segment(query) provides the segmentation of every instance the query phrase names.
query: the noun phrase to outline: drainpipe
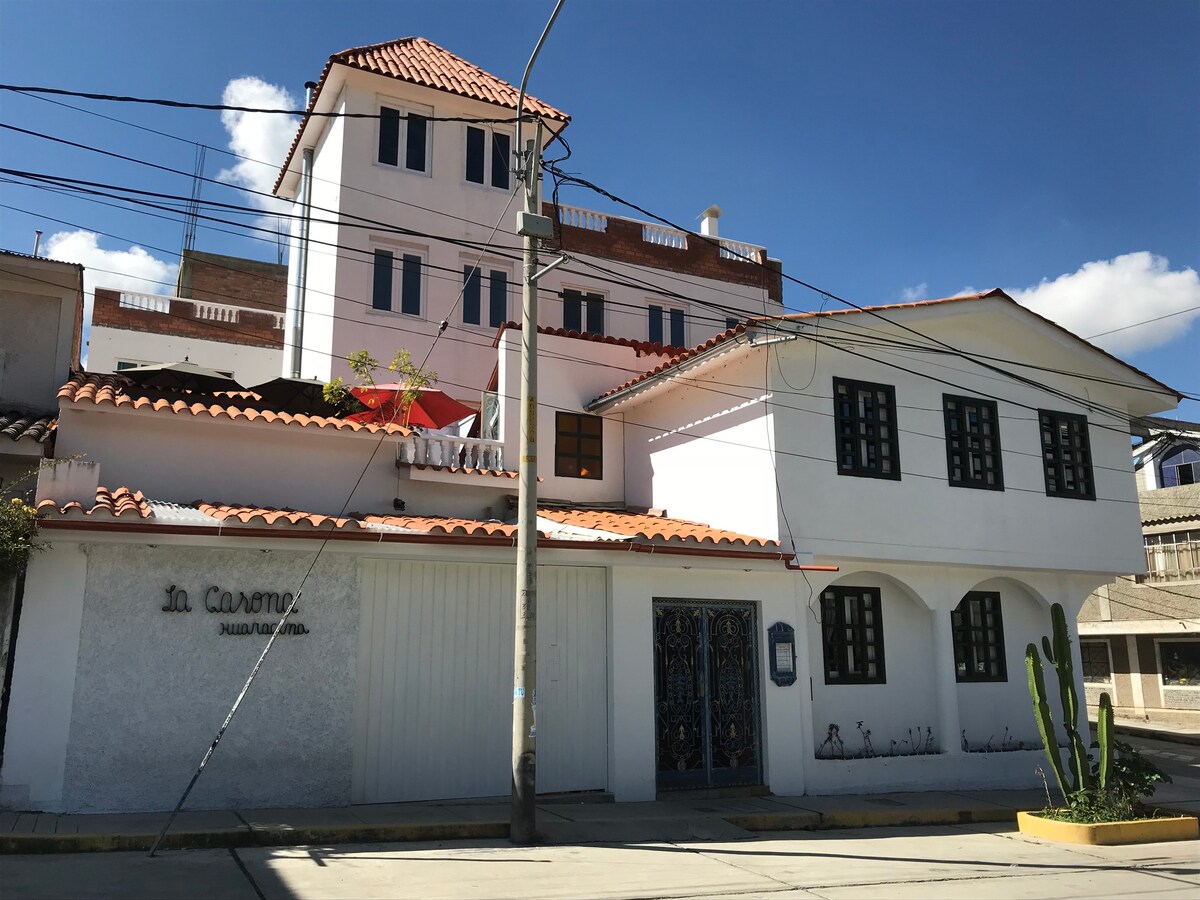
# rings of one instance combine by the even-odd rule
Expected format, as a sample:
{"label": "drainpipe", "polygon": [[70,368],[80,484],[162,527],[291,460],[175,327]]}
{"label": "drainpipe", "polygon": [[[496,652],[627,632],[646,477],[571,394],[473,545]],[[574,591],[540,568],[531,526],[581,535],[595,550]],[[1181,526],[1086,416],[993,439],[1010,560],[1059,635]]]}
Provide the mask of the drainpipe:
{"label": "drainpipe", "polygon": [[[311,201],[313,148],[305,148],[302,155],[301,188],[300,201],[302,210],[300,224],[298,272],[296,283],[296,292],[295,315],[293,320],[291,373],[292,377],[301,378],[301,366],[302,358],[308,257],[309,253],[309,238],[311,215]],[[309,111],[312,101],[312,93],[316,86],[315,82],[308,81],[305,85],[306,96],[305,109]]]}

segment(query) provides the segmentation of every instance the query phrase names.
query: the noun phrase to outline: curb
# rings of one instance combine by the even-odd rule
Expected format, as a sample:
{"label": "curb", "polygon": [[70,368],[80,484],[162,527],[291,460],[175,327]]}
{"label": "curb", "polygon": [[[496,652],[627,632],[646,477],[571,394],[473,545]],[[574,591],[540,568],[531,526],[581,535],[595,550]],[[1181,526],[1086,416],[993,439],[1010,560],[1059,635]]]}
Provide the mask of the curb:
{"label": "curb", "polygon": [[1200,734],[1191,734],[1172,731],[1149,725],[1145,726],[1135,725],[1115,724],[1114,731],[1120,734],[1150,738],[1169,742],[1189,745],[1200,746]]}
{"label": "curb", "polygon": [[899,809],[877,810],[854,810],[826,812],[770,813],[726,817],[725,821],[749,831],[821,830],[922,825],[950,825],[991,822],[1016,822],[1016,810],[997,806],[966,808]]}
{"label": "curb", "polygon": [[[216,849],[344,843],[407,842],[508,838],[509,823],[493,822],[452,822],[446,823],[366,825],[337,825],[302,827],[277,826],[221,831],[168,833],[159,847],[164,850],[193,849]],[[0,854],[76,853],[82,852],[148,851],[158,834],[10,834],[0,836]]]}

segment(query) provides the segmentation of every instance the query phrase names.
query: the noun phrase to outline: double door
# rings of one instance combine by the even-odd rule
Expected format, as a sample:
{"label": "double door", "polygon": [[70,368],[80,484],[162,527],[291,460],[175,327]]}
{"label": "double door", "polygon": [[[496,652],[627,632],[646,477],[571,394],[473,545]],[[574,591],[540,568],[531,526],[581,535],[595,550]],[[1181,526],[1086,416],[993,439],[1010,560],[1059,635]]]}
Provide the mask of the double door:
{"label": "double door", "polygon": [[662,601],[654,603],[656,741],[658,789],[691,789],[760,784],[762,776],[758,698],[757,626],[753,604],[688,601]]}

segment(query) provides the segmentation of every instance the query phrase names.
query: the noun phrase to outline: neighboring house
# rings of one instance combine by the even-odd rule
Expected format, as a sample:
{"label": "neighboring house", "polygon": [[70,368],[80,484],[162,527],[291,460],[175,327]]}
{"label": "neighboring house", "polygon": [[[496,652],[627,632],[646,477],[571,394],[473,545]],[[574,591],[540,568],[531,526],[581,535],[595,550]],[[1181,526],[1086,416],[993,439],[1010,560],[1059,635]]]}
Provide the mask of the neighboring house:
{"label": "neighboring house", "polygon": [[1134,426],[1134,435],[1143,439],[1133,450],[1145,557],[1139,573],[1099,588],[1080,612],[1079,626],[1089,706],[1096,706],[1101,691],[1109,692],[1118,715],[1162,722],[1185,720],[1200,723],[1200,424],[1148,416]]}
{"label": "neighboring house", "polygon": [[[1091,590],[1141,566],[1126,420],[1171,408],[1179,394],[994,292],[951,300],[747,321],[687,351],[546,325],[539,340],[538,788],[544,792],[607,791],[620,800],[650,800],[671,789],[744,787],[784,794],[1032,786],[1041,756],[1021,663],[1024,646],[1049,631],[1049,604],[1061,601],[1072,619]],[[267,410],[250,395],[149,396],[120,375],[77,374],[60,390],[59,453],[87,450],[90,462],[59,466],[38,485],[51,549],[32,561],[16,657],[0,802],[9,807],[80,811],[166,809],[175,803],[288,601],[299,604],[189,803],[189,807],[327,805],[500,795],[509,792],[519,331],[504,327],[495,339],[496,439],[451,437],[392,424],[366,424]],[[1042,386],[997,372],[1036,368]]]}
{"label": "neighboring house", "polygon": [[[443,326],[448,330],[428,362],[446,391],[469,403],[477,403],[494,365],[488,347],[498,325],[521,318],[521,241],[515,235],[515,216],[523,204],[511,172],[518,89],[425,39],[414,37],[346,50],[330,57],[311,94],[308,109],[275,186],[278,196],[295,201],[284,373],[324,379],[349,375],[344,357],[363,348],[385,362],[403,347],[421,362]],[[783,312],[780,269],[762,247],[716,237],[718,209],[708,209],[703,228],[707,237],[546,201],[545,213],[556,221],[556,236],[541,253],[547,263],[560,246],[572,259],[539,281],[539,325],[681,347],[691,346],[749,316]],[[543,118],[547,143],[568,125],[569,115],[527,95],[525,108]],[[311,154],[311,228],[307,261],[299,237],[304,214],[305,159]]]}
{"label": "neighboring house", "polygon": [[247,387],[279,376],[281,369],[287,266],[197,251],[184,251],[174,297],[96,288],[87,358],[87,371],[109,373],[144,365],[185,360],[228,374]]}
{"label": "neighboring house", "polygon": [[82,304],[82,266],[0,250],[0,452],[0,499],[12,492],[32,492],[33,480],[17,483],[51,453],[57,408],[56,390],[79,364]]}

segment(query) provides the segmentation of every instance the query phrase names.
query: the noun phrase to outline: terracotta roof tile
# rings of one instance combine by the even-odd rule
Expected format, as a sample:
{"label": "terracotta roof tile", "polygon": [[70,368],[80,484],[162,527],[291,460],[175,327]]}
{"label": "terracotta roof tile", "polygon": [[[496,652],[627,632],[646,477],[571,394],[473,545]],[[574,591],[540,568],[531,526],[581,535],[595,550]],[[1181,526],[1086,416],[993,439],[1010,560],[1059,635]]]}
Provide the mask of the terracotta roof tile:
{"label": "terracotta roof tile", "polygon": [[384,431],[389,434],[408,435],[413,431],[401,425],[351,422],[344,419],[288,413],[255,408],[261,401],[257,394],[243,391],[206,394],[183,392],[176,395],[165,392],[149,392],[134,385],[128,378],[118,375],[76,373],[58,392],[59,402],[115,406],[177,415],[186,414],[236,420],[262,421],[274,424],[376,433]]}
{"label": "terracotta roof tile", "polygon": [[44,500],[37,505],[37,511],[40,516],[56,515],[65,516],[74,511],[78,511],[87,516],[128,517],[146,519],[152,516],[151,507],[140,491],[133,491],[127,487],[120,487],[113,490],[101,486],[96,488],[96,493],[93,504],[86,507],[78,501],[72,501],[60,506],[53,500]]}
{"label": "terracotta roof tile", "polygon": [[[597,334],[538,325],[538,334],[550,335],[632,348],[640,355],[674,356],[687,352],[687,348],[673,346],[655,342]],[[509,329],[520,330],[521,324],[512,320],[501,325],[493,341],[493,347],[498,347],[502,334]]]}
{"label": "terracotta roof tile", "polygon": [[916,309],[947,304],[977,301],[990,298],[1006,301],[1101,355],[1105,356],[1182,399],[1179,393],[1136,367],[1094,345],[1058,324],[1019,304],[1000,289],[953,297],[902,303],[788,314],[780,316],[755,317],[713,337],[697,346],[678,353],[662,364],[600,395],[591,403],[597,403],[619,392],[657,376],[702,353],[745,333],[749,327],[783,321],[803,321],[812,319],[833,318],[906,309]]}
{"label": "terracotta roof tile", "polygon": [[56,428],[56,419],[52,416],[39,416],[13,411],[0,411],[0,435],[9,438],[14,441],[18,441],[27,439],[43,445],[53,434]]}
{"label": "terracotta roof tile", "polygon": [[[481,475],[502,478],[510,478],[514,479],[519,477],[519,472],[514,470],[484,469],[469,467],[453,466],[419,463],[400,463],[402,465],[421,470],[442,471],[454,474]],[[539,478],[539,482],[543,479]]]}
{"label": "terracotta roof tile", "polygon": [[367,515],[362,517],[362,521],[369,524],[381,525],[438,535],[453,535],[498,538],[516,538],[517,527],[499,522],[453,517],[419,516]]}
{"label": "terracotta roof tile", "polygon": [[[291,163],[308,118],[307,113],[311,113],[334,65],[342,65],[502,107],[516,112],[520,89],[424,38],[411,36],[395,40],[343,50],[330,56],[311,95],[305,118],[298,128],[274,187],[278,189]],[[567,113],[526,94],[525,110],[565,124],[571,120]]]}
{"label": "terracotta roof tile", "polygon": [[778,547],[778,542],[719,529],[700,523],[627,511],[566,508],[562,509],[538,509],[538,515],[563,524],[610,532],[641,540],[674,543],[756,546],[767,548]]}
{"label": "terracotta roof tile", "polygon": [[196,501],[193,505],[196,509],[220,522],[227,522],[232,519],[246,525],[261,527],[279,525],[302,526],[326,530],[347,528],[354,529],[360,528],[361,524],[357,519],[335,517],[287,509],[266,508],[250,506],[234,506],[216,502]]}

